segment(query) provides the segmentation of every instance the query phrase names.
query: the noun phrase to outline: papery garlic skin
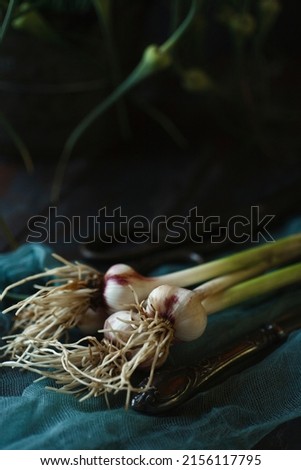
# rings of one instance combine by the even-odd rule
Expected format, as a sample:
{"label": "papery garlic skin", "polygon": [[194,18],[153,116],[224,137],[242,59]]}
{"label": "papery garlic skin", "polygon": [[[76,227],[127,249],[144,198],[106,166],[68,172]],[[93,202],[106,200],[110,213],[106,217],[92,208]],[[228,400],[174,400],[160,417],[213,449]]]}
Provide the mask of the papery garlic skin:
{"label": "papery garlic skin", "polygon": [[191,341],[201,336],[205,330],[207,323],[207,316],[206,311],[201,302],[201,296],[196,292],[174,286],[162,285],[153,290],[149,295],[145,303],[144,307],[147,314],[152,316],[156,313],[160,316],[167,319],[173,326],[175,331],[174,335],[176,340],[185,341]]}
{"label": "papery garlic skin", "polygon": [[103,297],[109,311],[109,313],[123,310],[136,303],[136,298],[140,301],[146,298],[151,290],[158,285],[158,281],[155,279],[142,276],[129,266],[125,264],[116,264],[107,271],[104,277],[104,290]]}
{"label": "papery garlic skin", "polygon": [[129,311],[119,311],[110,315],[106,320],[104,324],[104,337],[115,343],[121,340],[122,341],[126,342],[134,331],[134,328],[132,323],[133,319],[133,315],[136,315]]}

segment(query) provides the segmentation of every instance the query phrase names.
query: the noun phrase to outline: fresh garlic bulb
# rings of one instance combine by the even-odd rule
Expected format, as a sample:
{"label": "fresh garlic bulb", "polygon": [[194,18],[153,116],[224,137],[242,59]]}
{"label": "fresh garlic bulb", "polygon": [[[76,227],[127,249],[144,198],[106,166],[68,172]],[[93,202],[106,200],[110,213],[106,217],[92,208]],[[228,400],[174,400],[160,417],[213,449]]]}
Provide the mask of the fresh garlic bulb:
{"label": "fresh garlic bulb", "polygon": [[191,341],[201,336],[207,326],[207,314],[201,302],[201,294],[185,289],[167,285],[162,285],[152,290],[145,302],[136,305],[136,310],[128,311],[123,310],[112,314],[106,319],[104,327],[104,338],[121,349],[124,357],[133,362],[131,367],[138,368],[149,368],[153,370],[163,365],[168,356],[170,347],[174,340],[185,341]]}
{"label": "fresh garlic bulb", "polygon": [[112,314],[105,320],[104,327],[104,336],[108,339],[114,343],[117,342],[126,342],[134,331],[133,321],[137,315],[129,311],[119,311]]}
{"label": "fresh garlic bulb", "polygon": [[207,322],[207,314],[201,302],[201,296],[196,292],[173,286],[163,285],[154,289],[149,295],[145,303],[144,307],[147,315],[153,316],[157,314],[161,317],[166,319],[173,325],[175,338],[181,341],[191,341],[201,336],[206,328]]}
{"label": "fresh garlic bulb", "polygon": [[104,277],[104,292],[103,294],[105,303],[107,306],[109,311],[114,312],[126,309],[134,304],[137,299],[140,301],[146,298],[151,290],[158,285],[158,280],[154,278],[148,278],[141,275],[128,265],[124,264],[116,264],[107,271]]}
{"label": "fresh garlic bulb", "polygon": [[172,326],[164,319],[157,315],[153,318],[146,315],[144,309],[139,307],[136,312],[130,311],[123,311],[115,312],[106,319],[104,326],[104,338],[119,348],[123,356],[134,363],[128,367],[131,369],[140,368],[157,368],[162,366],[168,357],[170,346],[173,340],[174,334]]}

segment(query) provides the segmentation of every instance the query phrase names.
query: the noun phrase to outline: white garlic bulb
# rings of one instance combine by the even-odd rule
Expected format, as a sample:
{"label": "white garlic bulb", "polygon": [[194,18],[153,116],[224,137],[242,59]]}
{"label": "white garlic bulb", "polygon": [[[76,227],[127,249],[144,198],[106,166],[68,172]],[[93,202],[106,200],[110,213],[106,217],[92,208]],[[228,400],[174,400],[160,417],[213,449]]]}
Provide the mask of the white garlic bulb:
{"label": "white garlic bulb", "polygon": [[119,311],[110,315],[106,320],[104,324],[104,336],[108,339],[114,343],[119,341],[126,342],[134,331],[133,321],[136,315],[129,311]]}
{"label": "white garlic bulb", "polygon": [[110,311],[114,312],[125,309],[135,303],[137,298],[139,302],[146,298],[151,290],[158,285],[158,281],[154,278],[148,278],[141,275],[128,265],[124,264],[116,264],[107,271],[104,277],[104,281],[105,285],[103,294],[105,303]]}
{"label": "white garlic bulb", "polygon": [[153,290],[149,295],[144,306],[146,313],[151,316],[158,314],[160,317],[165,318],[173,325],[175,333],[174,334],[175,338],[181,341],[191,341],[201,336],[206,328],[207,322],[207,316],[206,311],[201,302],[201,296],[196,292],[174,286],[162,285]]}
{"label": "white garlic bulb", "polygon": [[173,339],[173,331],[171,326],[163,319],[157,318],[156,322],[150,317],[146,316],[144,312],[120,311],[112,314],[106,319],[104,327],[104,337],[123,351],[123,355],[130,361],[134,361],[133,367],[137,368],[151,368],[153,364],[155,368],[162,366],[167,359],[170,345]]}

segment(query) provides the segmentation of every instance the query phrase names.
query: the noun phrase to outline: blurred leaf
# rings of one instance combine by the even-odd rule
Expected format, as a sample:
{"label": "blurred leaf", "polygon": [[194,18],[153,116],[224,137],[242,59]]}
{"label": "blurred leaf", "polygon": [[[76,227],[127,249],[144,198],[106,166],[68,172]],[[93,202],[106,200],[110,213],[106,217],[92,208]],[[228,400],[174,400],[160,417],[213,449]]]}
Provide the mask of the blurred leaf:
{"label": "blurred leaf", "polygon": [[21,5],[19,11],[19,15],[12,21],[12,25],[14,29],[25,31],[41,39],[44,39],[51,42],[59,42],[60,40],[59,35],[53,30],[47,22],[39,12],[35,10],[29,10],[29,3],[26,2]]}

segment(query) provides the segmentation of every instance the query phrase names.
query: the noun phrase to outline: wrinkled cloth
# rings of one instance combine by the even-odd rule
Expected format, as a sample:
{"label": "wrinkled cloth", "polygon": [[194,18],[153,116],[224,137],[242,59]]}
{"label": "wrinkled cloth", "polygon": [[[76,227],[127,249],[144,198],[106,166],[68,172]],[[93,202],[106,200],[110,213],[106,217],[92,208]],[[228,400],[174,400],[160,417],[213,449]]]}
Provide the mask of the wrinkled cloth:
{"label": "wrinkled cloth", "polygon": [[[0,367],[0,449],[69,449],[123,449],[144,450],[196,449],[200,450],[215,449],[250,449],[280,424],[301,416],[301,330],[291,334],[286,342],[260,362],[229,378],[209,391],[199,394],[166,416],[147,416],[124,408],[124,395],[120,394],[110,399],[111,408],[109,410],[103,397],[95,398],[80,402],[78,398],[44,389],[46,385],[55,385],[49,379],[33,382],[37,377],[34,373]],[[226,347],[252,330],[284,313],[288,308],[301,306],[301,290],[297,287],[290,287],[284,291],[226,310],[210,317],[205,334],[195,342],[178,344],[172,348],[169,363],[175,365],[190,364],[221,351]],[[50,248],[39,245],[25,245],[14,252],[0,256],[0,286],[1,290],[9,283],[34,272],[40,272],[45,266],[52,267]],[[301,231],[301,219],[294,219],[279,236]],[[0,316],[0,337],[9,330],[11,317],[7,314]]]}

